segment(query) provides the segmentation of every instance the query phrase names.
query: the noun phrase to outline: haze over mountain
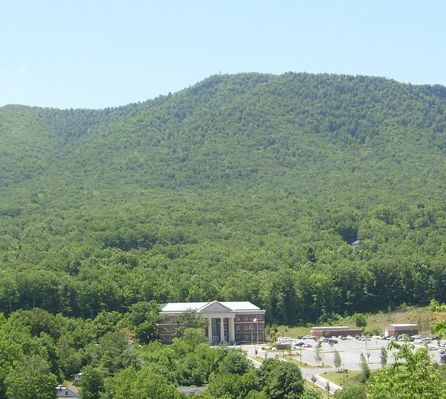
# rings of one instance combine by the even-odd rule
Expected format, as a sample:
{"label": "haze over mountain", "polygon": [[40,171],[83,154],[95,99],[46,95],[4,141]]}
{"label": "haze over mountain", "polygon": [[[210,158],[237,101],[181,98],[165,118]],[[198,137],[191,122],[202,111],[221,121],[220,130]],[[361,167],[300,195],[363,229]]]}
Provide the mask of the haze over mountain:
{"label": "haze over mountain", "polygon": [[[446,228],[446,88],[441,86],[412,86],[381,78],[287,73],[280,76],[253,74],[216,75],[180,92],[140,103],[106,110],[56,110],[12,105],[0,108],[0,266],[0,310],[7,311],[35,306],[72,315],[93,316],[101,310],[125,311],[130,304],[143,300],[172,301],[222,299],[227,300],[248,299],[267,309],[270,320],[287,323],[328,318],[334,314],[380,310],[402,304],[422,304],[432,297],[445,302],[446,262],[444,236]],[[359,238],[362,247],[353,250],[351,244]]]}

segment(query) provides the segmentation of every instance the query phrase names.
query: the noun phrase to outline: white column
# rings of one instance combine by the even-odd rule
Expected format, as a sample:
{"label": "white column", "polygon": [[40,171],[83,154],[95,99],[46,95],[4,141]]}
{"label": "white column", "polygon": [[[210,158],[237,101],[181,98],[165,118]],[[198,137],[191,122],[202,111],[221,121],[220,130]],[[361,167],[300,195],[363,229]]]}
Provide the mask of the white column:
{"label": "white column", "polygon": [[224,342],[225,341],[224,336],[224,318],[222,317],[220,317],[220,342]]}
{"label": "white column", "polygon": [[208,318],[208,335],[209,343],[213,344],[212,343],[212,318]]}
{"label": "white column", "polygon": [[229,317],[229,325],[228,323],[229,331],[229,341],[232,343],[236,342],[235,341],[235,332],[234,317]]}

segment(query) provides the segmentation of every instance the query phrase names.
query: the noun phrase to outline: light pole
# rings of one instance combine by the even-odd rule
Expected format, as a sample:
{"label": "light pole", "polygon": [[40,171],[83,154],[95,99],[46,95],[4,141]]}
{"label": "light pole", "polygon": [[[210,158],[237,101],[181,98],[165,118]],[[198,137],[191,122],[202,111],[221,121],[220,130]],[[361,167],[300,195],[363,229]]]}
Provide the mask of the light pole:
{"label": "light pole", "polygon": [[253,321],[254,325],[255,323],[256,329],[256,339],[255,343],[257,344],[258,338],[258,329],[257,325],[258,327],[257,320],[258,322],[257,318],[254,318]]}

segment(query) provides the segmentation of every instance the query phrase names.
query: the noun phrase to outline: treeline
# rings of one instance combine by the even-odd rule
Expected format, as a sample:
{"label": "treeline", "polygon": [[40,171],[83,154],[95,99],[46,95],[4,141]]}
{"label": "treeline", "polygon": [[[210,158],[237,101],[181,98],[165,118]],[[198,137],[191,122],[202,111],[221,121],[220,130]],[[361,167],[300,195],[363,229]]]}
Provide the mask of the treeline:
{"label": "treeline", "polygon": [[[182,280],[171,286],[168,282],[180,277],[176,271],[164,272],[161,276],[157,270],[138,268],[131,270],[101,267],[91,271],[82,269],[79,277],[35,269],[24,272],[5,272],[0,281],[0,308],[5,314],[20,309],[30,309],[37,307],[56,313],[79,317],[93,317],[102,311],[126,312],[132,304],[142,300],[155,300],[161,303],[168,301],[206,301],[213,297],[222,300],[249,300],[266,309],[269,323],[294,324],[329,320],[337,315],[346,315],[358,312],[371,312],[395,309],[399,304],[425,305],[430,297],[445,299],[444,289],[440,283],[446,274],[441,265],[436,269],[430,269],[425,265],[413,265],[403,268],[398,264],[373,265],[366,267],[358,263],[351,262],[348,266],[324,269],[316,272],[308,265],[297,270],[291,269],[282,269],[276,272],[262,271],[254,274],[241,271],[239,278],[252,280],[248,283],[229,276],[224,286],[218,288],[218,282],[209,280],[209,275],[201,281]],[[188,274],[183,271],[183,278],[188,280]]]}
{"label": "treeline", "polygon": [[[276,360],[267,360],[257,371],[242,351],[223,347],[211,349],[201,329],[185,328],[170,346],[166,346],[156,341],[156,336],[147,336],[155,331],[154,324],[159,318],[156,303],[139,303],[130,309],[126,316],[113,312],[101,312],[95,319],[75,319],[51,314],[39,309],[13,312],[8,318],[0,316],[0,398],[51,399],[56,397],[56,384],[72,379],[74,374],[82,372],[80,382],[81,398],[86,399],[122,399],[126,398],[155,399],[179,399],[189,397],[176,388],[180,386],[207,386],[204,393],[197,396],[204,399],[223,398],[253,398],[263,399],[285,397],[292,399],[307,398],[320,398],[318,394],[304,388],[302,376],[297,366]],[[143,341],[137,340],[138,336],[145,337]]]}

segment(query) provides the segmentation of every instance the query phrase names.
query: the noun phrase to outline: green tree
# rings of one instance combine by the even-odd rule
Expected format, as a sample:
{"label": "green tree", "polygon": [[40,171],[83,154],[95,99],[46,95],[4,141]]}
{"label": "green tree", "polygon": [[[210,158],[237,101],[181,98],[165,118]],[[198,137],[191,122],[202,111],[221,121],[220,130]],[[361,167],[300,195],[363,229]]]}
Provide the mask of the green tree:
{"label": "green tree", "polygon": [[29,355],[18,361],[15,365],[14,369],[10,371],[5,379],[5,384],[7,388],[7,394],[14,399],[50,399],[56,397],[56,389],[57,379],[55,375],[50,372],[49,364],[40,355]]}
{"label": "green tree", "polygon": [[[208,387],[209,393],[215,398],[230,398],[239,399],[246,398],[249,393],[251,397],[262,397],[260,393],[260,388],[258,378],[254,370],[244,374],[217,374],[211,381]],[[263,397],[271,397],[263,393]]]}
{"label": "green tree", "polygon": [[130,358],[127,356],[129,348],[128,338],[124,332],[120,331],[108,333],[100,338],[99,346],[95,347],[96,352],[95,355],[96,356],[95,363],[108,375],[112,375],[124,368],[130,365]]}
{"label": "green tree", "polygon": [[387,349],[384,347],[382,347],[380,351],[380,358],[381,366],[382,368],[386,367],[387,363],[388,353]]}
{"label": "green tree", "polygon": [[140,302],[135,304],[130,307],[130,310],[127,316],[130,327],[135,334],[138,340],[142,343],[146,343],[157,338],[157,323],[161,321],[162,319],[159,314],[159,305],[154,301],[149,302]]}
{"label": "green tree", "polygon": [[90,366],[85,366],[82,371],[83,373],[80,384],[81,395],[82,399],[95,399],[99,398],[101,394],[104,390],[103,373],[97,368]]}
{"label": "green tree", "polygon": [[367,381],[370,377],[371,374],[367,359],[365,354],[363,353],[361,353],[360,358],[360,365],[362,372],[361,382],[363,382]]}
{"label": "green tree", "polygon": [[230,349],[225,351],[223,358],[219,362],[217,372],[220,374],[244,374],[253,368],[252,363],[247,358],[245,353],[240,350]]}
{"label": "green tree", "polygon": [[176,390],[175,386],[167,381],[166,378],[160,375],[148,368],[138,371],[133,368],[127,368],[105,381],[105,392],[102,396],[106,399],[179,399],[183,396]]}
{"label": "green tree", "polygon": [[315,350],[314,357],[317,364],[319,366],[320,362],[321,364],[322,359],[320,351],[321,351],[321,342],[318,342],[315,348]]}
{"label": "green tree", "polygon": [[310,388],[306,388],[304,392],[301,397],[301,399],[322,399],[322,397],[320,393],[315,390]]}
{"label": "green tree", "polygon": [[361,385],[347,385],[341,390],[339,390],[335,393],[334,398],[337,399],[366,399],[366,393],[365,386]]}
{"label": "green tree", "polygon": [[395,362],[388,367],[379,371],[374,377],[368,385],[368,392],[371,399],[411,399],[415,398],[424,399],[442,399],[446,398],[446,383],[442,378],[438,365],[432,363],[430,355],[426,348],[414,349],[411,344],[405,343],[400,345],[395,343],[391,346],[397,350],[395,357]]}
{"label": "green tree", "polygon": [[334,363],[335,367],[337,370],[338,372],[340,369],[342,364],[342,360],[340,355],[338,351],[336,349],[334,352]]}
{"label": "green tree", "polygon": [[365,327],[367,324],[367,318],[364,314],[358,313],[354,315],[354,317],[355,323],[357,327]]}
{"label": "green tree", "polygon": [[208,323],[207,319],[204,318],[197,315],[195,311],[188,311],[176,318],[175,322],[176,326],[175,335],[178,337],[182,337],[186,329],[192,328],[196,328],[204,330]]}
{"label": "green tree", "polygon": [[258,370],[262,390],[268,394],[271,398],[280,399],[299,399],[304,391],[304,384],[299,367],[290,363],[283,362],[275,359],[266,359]]}

